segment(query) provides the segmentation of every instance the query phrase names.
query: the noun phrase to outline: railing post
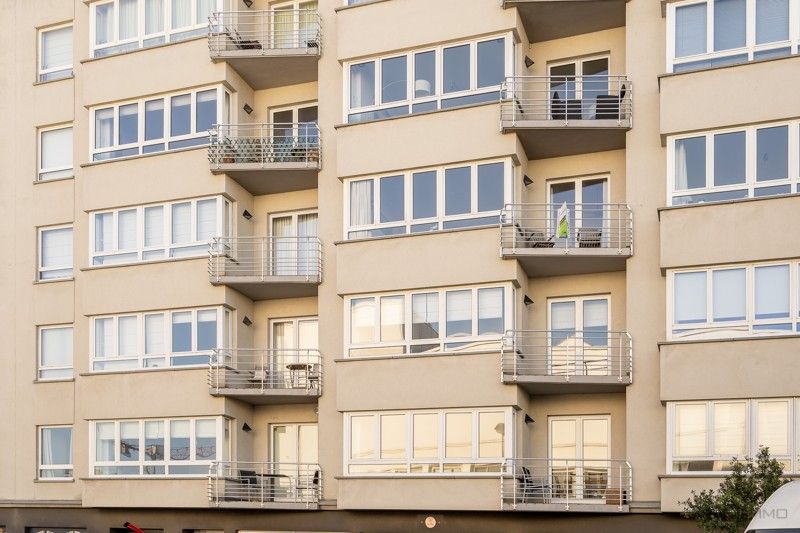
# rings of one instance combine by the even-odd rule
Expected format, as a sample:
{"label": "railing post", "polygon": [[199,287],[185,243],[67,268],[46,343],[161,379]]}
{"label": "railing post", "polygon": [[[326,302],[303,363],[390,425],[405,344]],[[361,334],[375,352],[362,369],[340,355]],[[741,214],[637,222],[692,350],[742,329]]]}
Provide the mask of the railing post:
{"label": "railing post", "polygon": [[260,249],[261,263],[261,281],[265,281],[266,276],[265,275],[265,269],[267,265],[268,257],[267,259],[266,242],[267,238],[258,239],[260,244],[261,251]]}

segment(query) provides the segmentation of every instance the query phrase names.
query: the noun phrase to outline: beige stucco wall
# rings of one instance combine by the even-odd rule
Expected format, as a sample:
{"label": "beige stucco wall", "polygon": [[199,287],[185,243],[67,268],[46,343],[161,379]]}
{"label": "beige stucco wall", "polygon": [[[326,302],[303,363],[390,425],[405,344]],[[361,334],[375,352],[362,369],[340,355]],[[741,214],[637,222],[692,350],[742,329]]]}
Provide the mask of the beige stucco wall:
{"label": "beige stucco wall", "polygon": [[483,511],[500,509],[500,480],[498,475],[489,477],[448,479],[444,478],[398,478],[386,479],[361,477],[357,478],[342,478],[338,479],[339,487],[338,506],[343,509],[436,510],[456,510]]}

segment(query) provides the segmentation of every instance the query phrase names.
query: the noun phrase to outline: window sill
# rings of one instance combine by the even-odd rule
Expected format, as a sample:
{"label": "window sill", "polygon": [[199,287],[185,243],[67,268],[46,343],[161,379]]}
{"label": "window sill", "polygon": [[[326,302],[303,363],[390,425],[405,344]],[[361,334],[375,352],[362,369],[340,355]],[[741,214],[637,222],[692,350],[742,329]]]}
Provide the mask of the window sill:
{"label": "window sill", "polygon": [[129,370],[96,371],[82,372],[78,374],[81,377],[89,377],[115,375],[146,374],[160,372],[200,370],[206,371],[208,367],[207,363],[204,365],[200,365],[177,367],[157,367],[145,369],[146,368],[140,368]]}
{"label": "window sill", "polygon": [[80,64],[85,64],[116,57],[125,56],[132,54],[149,50],[155,50],[166,47],[195,41],[208,38],[207,34],[194,37],[183,40],[164,43],[157,45],[129,50],[103,56],[86,58],[79,61]]}
{"label": "window sill", "polygon": [[33,283],[35,285],[47,285],[56,283],[67,282],[71,282],[75,281],[74,275],[69,277],[52,279],[38,280],[34,280]]}
{"label": "window sill", "polygon": [[[724,478],[732,472],[730,471],[720,471],[718,472],[705,472],[693,473],[689,472],[685,473],[677,473],[659,474],[658,479],[677,479],[684,478],[715,479]],[[784,473],[782,477],[795,478],[800,478],[800,474]]]}
{"label": "window sill", "polygon": [[73,376],[72,378],[52,379],[37,379],[33,380],[33,384],[39,384],[62,383],[71,383],[75,382],[75,378]]}
{"label": "window sill", "polygon": [[669,72],[658,75],[659,87],[662,79],[694,74],[713,71],[718,71],[724,69],[728,69],[750,65],[759,64],[796,58],[800,57],[798,54],[791,54],[785,56],[757,59],[747,61],[739,63],[724,65],[703,68],[699,68],[695,70],[690,70],[682,72]]}
{"label": "window sill", "polygon": [[334,12],[346,11],[357,8],[369,5],[384,3],[390,0],[366,0],[366,1],[351,5],[344,5],[334,8]]}
{"label": "window sill", "polygon": [[134,267],[157,264],[199,260],[208,261],[208,255],[203,255],[201,256],[194,256],[170,258],[160,259],[156,260],[114,264],[104,265],[92,265],[80,268],[79,271],[84,272],[88,272],[92,271],[117,268]]}
{"label": "window sill", "polygon": [[32,481],[35,483],[48,484],[53,484],[74,483],[76,478],[58,478],[54,479],[42,478],[36,478]]}
{"label": "window sill", "polygon": [[753,198],[747,198],[728,200],[723,200],[712,202],[690,204],[674,206],[667,206],[656,208],[660,219],[660,217],[662,212],[686,209],[703,207],[740,204],[752,202],[759,202],[787,198],[800,197],[800,193],[790,193],[788,194],[776,195]]}
{"label": "window sill", "polygon": [[34,87],[38,86],[47,85],[63,81],[69,80],[74,81],[75,77],[74,73],[71,75],[60,78],[50,80],[38,81],[33,82]]}
{"label": "window sill", "polygon": [[800,340],[800,333],[788,335],[784,334],[770,335],[763,335],[739,337],[732,337],[709,339],[702,339],[672,340],[660,341],[657,343],[658,347],[676,345],[701,344],[727,342],[754,341],[774,339],[796,339]]}
{"label": "window sill", "polygon": [[72,176],[68,176],[57,178],[40,180],[38,179],[33,181],[33,185],[39,185],[49,183],[59,182],[72,180],[76,179],[74,175],[70,175]]}
{"label": "window sill", "polygon": [[472,473],[466,474],[446,474],[442,473],[419,475],[421,474],[377,474],[367,475],[361,474],[333,476],[337,480],[373,480],[377,479],[382,480],[388,479],[395,480],[402,480],[407,479],[411,480],[434,479],[470,479],[474,480],[479,479],[496,479],[500,477],[503,472],[488,472],[483,474]]}
{"label": "window sill", "polygon": [[121,476],[90,476],[77,478],[80,480],[85,482],[108,481],[122,481],[141,480],[154,481],[177,480],[181,480],[196,481],[200,480],[204,481],[208,479],[208,474],[199,474],[197,475],[175,476],[159,476],[155,475],[151,476],[133,476],[129,475]]}
{"label": "window sill", "polygon": [[474,231],[490,229],[496,229],[499,224],[493,224],[491,225],[486,225],[470,227],[458,228],[424,232],[393,235],[378,236],[374,237],[353,239],[349,239],[334,241],[335,246],[348,244],[388,240],[394,239],[416,237],[436,235],[446,234],[469,231]]}
{"label": "window sill", "polygon": [[496,355],[501,351],[500,344],[500,339],[497,339],[498,345],[498,350],[488,350],[464,352],[439,352],[424,354],[385,355],[369,356],[359,356],[335,358],[334,362],[339,363],[358,362],[382,360],[426,359],[441,357],[457,357],[473,355]]}
{"label": "window sill", "polygon": [[428,116],[455,111],[500,104],[500,100],[494,101],[482,102],[461,106],[418,113],[402,115],[397,116],[363,121],[351,123],[341,123],[333,125],[335,130],[342,129],[368,124],[373,124],[418,117]]}
{"label": "window sill", "polygon": [[207,149],[209,145],[205,144],[204,145],[194,146],[172,150],[168,150],[147,154],[142,154],[97,161],[92,161],[80,164],[80,168],[87,168],[117,162],[135,160],[172,154],[177,154],[202,149]]}

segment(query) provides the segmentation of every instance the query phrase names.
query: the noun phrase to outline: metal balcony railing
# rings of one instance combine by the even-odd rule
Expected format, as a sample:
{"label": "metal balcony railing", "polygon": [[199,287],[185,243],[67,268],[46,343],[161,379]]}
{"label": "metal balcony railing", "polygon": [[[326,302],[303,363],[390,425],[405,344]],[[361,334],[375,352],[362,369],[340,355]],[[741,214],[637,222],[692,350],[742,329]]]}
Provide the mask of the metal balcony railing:
{"label": "metal balcony railing", "polygon": [[317,55],[321,54],[322,38],[320,14],[315,10],[299,9],[274,9],[263,11],[223,11],[213,13],[209,18],[209,30],[208,39],[210,55],[216,57],[232,54],[243,55],[278,55],[282,52],[289,54]]}
{"label": "metal balcony railing", "polygon": [[629,383],[632,376],[632,337],[626,332],[593,331],[523,330],[507,331],[503,339],[501,358],[502,378],[516,381],[519,377],[563,377],[565,381],[577,376],[614,378],[621,383]]}
{"label": "metal balcony railing", "polygon": [[255,462],[233,461],[221,461],[212,463],[209,474],[208,485],[209,502],[213,506],[278,507],[282,504],[295,506],[299,505],[309,507],[316,506],[321,498],[321,470],[318,464],[304,463]]}
{"label": "metal balcony railing", "polygon": [[509,509],[525,508],[525,504],[557,506],[563,506],[566,511],[573,505],[598,505],[617,506],[620,511],[632,500],[632,470],[630,464],[624,460],[579,459],[519,458],[506,461],[501,483],[501,502],[503,508]]}
{"label": "metal balcony railing", "polygon": [[633,218],[631,209],[625,204],[587,204],[506,204],[501,215],[501,248],[528,248],[551,249],[555,253],[584,249],[597,249],[614,250],[620,254],[631,254],[633,242]]}
{"label": "metal balcony railing", "polygon": [[321,283],[322,265],[321,242],[317,236],[306,237],[214,237],[210,245],[209,254],[209,273],[211,281],[218,283],[224,278],[231,278],[246,282],[279,282],[281,277],[294,281],[303,277],[308,283]]}
{"label": "metal balcony railing", "polygon": [[[501,119],[503,123],[520,123],[526,121],[551,122],[550,126],[567,126],[573,121],[615,121],[619,126],[630,127],[631,123],[633,100],[632,84],[626,76],[608,75],[586,75],[584,76],[529,76],[507,77],[504,82],[501,93]],[[534,124],[547,127],[549,124]]]}
{"label": "metal balcony railing", "polygon": [[297,391],[320,395],[322,385],[322,360],[318,350],[304,349],[216,349],[213,354],[209,365],[208,382],[212,393],[218,394],[224,390],[233,390],[269,392]]}
{"label": "metal balcony railing", "polygon": [[215,125],[210,131],[210,143],[208,149],[208,157],[212,169],[219,169],[227,165],[245,165],[266,168],[283,164],[299,164],[311,168],[320,168],[321,148],[319,126],[315,123],[259,123],[257,124],[225,124]]}

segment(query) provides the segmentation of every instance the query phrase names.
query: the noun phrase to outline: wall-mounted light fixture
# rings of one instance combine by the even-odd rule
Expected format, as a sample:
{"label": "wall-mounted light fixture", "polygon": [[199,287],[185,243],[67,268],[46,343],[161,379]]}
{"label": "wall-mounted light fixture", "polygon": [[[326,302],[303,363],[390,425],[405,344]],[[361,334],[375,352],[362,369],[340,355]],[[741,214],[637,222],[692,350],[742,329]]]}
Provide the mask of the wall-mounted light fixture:
{"label": "wall-mounted light fixture", "polygon": [[242,214],[243,218],[244,218],[247,220],[251,220],[253,217],[252,212],[251,214],[248,210],[244,210]]}
{"label": "wall-mounted light fixture", "polygon": [[242,322],[244,325],[249,327],[250,326],[253,324],[252,320],[247,316],[245,315],[242,321]]}
{"label": "wall-mounted light fixture", "polygon": [[253,109],[249,104],[245,103],[243,107],[243,109],[248,115],[252,113],[253,111]]}
{"label": "wall-mounted light fixture", "polygon": [[523,183],[526,188],[534,183],[532,179],[526,174],[523,178]]}
{"label": "wall-mounted light fixture", "polygon": [[527,414],[525,414],[524,422],[527,424],[530,424],[535,422],[534,419]]}
{"label": "wall-mounted light fixture", "polygon": [[526,307],[531,305],[535,302],[527,295],[525,295],[523,301],[523,302]]}
{"label": "wall-mounted light fixture", "polygon": [[253,3],[253,0],[243,0],[243,2],[248,8],[252,7]]}
{"label": "wall-mounted light fixture", "polygon": [[242,427],[242,431],[247,432],[253,431],[252,430],[252,428],[245,422]]}
{"label": "wall-mounted light fixture", "polygon": [[534,60],[528,56],[526,55],[524,60],[526,68],[529,68],[534,65]]}

